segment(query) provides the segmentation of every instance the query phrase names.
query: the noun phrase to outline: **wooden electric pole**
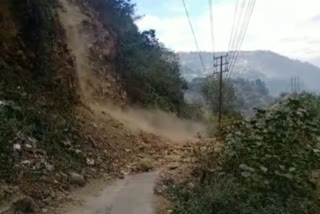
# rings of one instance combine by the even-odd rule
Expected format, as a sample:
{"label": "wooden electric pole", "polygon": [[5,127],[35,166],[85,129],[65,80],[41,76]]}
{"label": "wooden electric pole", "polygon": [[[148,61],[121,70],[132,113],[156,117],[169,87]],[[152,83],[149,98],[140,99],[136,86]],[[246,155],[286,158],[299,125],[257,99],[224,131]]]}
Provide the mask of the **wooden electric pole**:
{"label": "wooden electric pole", "polygon": [[228,54],[224,55],[222,55],[218,57],[214,57],[214,68],[219,68],[219,71],[214,72],[214,74],[219,74],[219,101],[218,116],[219,130],[221,127],[222,112],[223,106],[223,73],[228,72]]}

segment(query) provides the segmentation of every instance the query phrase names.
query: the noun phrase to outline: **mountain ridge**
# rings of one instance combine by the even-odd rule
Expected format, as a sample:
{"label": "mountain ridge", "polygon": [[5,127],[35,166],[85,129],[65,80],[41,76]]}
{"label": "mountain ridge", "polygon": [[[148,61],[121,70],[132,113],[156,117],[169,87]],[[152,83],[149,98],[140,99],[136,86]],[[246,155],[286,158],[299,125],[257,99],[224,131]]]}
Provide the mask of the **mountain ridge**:
{"label": "mountain ridge", "polygon": [[[251,80],[260,79],[266,82],[267,85],[272,95],[278,95],[282,92],[290,92],[290,84],[291,78],[300,77],[302,89],[314,92],[320,91],[320,85],[317,83],[320,78],[320,69],[311,63],[305,62],[287,57],[271,51],[257,50],[259,51],[241,51],[239,55],[238,60],[234,68],[232,75],[233,79],[238,77]],[[211,73],[211,67],[213,54],[210,52],[201,52],[202,57],[205,65],[205,72],[201,70],[201,66],[198,54],[198,52],[178,52],[181,64],[183,76],[188,80],[198,77],[203,77]],[[217,55],[224,53],[220,52]]]}

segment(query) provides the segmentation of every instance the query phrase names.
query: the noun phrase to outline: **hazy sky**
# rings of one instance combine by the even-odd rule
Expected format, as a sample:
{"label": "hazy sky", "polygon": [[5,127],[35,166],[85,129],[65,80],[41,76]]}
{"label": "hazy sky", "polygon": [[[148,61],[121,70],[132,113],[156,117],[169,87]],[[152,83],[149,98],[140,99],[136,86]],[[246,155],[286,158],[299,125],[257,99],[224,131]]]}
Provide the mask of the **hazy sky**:
{"label": "hazy sky", "polygon": [[[290,57],[305,60],[310,60],[314,58],[320,57],[320,0],[256,0],[256,5],[242,49],[245,50],[271,50]],[[137,5],[137,13],[145,17],[137,22],[141,30],[150,29],[155,29],[160,40],[168,47],[176,51],[191,51],[196,49],[193,40],[181,0],[133,0]],[[233,15],[235,10],[236,0],[213,0],[215,39],[215,50],[227,50],[232,27]],[[209,8],[208,0],[186,0],[199,43],[201,50],[212,51],[210,35]]]}

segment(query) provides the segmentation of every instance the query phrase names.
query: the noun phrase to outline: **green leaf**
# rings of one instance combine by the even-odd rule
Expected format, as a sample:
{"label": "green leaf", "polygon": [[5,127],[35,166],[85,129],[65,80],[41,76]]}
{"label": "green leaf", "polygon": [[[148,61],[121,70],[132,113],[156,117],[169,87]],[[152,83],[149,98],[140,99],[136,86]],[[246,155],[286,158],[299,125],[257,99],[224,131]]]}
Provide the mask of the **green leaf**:
{"label": "green leaf", "polygon": [[294,167],[290,167],[289,170],[289,172],[292,172],[296,170],[296,168]]}
{"label": "green leaf", "polygon": [[249,172],[243,172],[240,174],[244,177],[250,177],[251,175],[251,173]]}
{"label": "green leaf", "polygon": [[287,173],[283,175],[285,177],[289,179],[292,179],[293,177],[294,176],[290,173]]}
{"label": "green leaf", "polygon": [[263,172],[267,173],[265,172],[268,172],[268,168],[267,168],[263,166],[261,166],[260,168]]}

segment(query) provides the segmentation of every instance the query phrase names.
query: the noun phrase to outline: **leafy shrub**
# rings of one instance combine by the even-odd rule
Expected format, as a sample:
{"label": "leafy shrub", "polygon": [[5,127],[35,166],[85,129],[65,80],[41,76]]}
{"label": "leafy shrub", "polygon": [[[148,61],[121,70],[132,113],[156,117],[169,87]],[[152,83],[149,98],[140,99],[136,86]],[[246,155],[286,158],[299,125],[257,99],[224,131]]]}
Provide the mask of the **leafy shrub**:
{"label": "leafy shrub", "polygon": [[[21,92],[17,91],[12,91],[6,90],[5,96],[0,92],[0,161],[0,179],[4,179],[13,183],[15,174],[14,169],[15,160],[12,141],[16,138],[18,133],[34,138],[39,142],[38,146],[46,152],[48,156],[54,157],[54,159],[61,163],[61,168],[69,166],[77,169],[84,163],[81,157],[70,151],[61,143],[67,139],[72,139],[76,134],[75,125],[72,113],[70,112],[63,113],[52,110],[48,112],[28,101],[25,97],[21,96]],[[5,97],[13,98],[10,100],[5,100]]]}
{"label": "leafy shrub", "polygon": [[[229,128],[225,142],[225,147],[219,155],[212,155],[211,149],[204,155],[205,169],[202,164],[199,175],[206,175],[198,187],[203,193],[195,196],[191,199],[188,195],[194,194],[198,189],[184,190],[183,194],[178,195],[179,204],[192,200],[199,201],[195,210],[188,213],[216,213],[220,214],[233,213],[282,213],[286,214],[293,213],[299,214],[304,213],[320,213],[320,196],[317,187],[318,177],[313,175],[318,174],[320,167],[320,111],[319,107],[320,98],[313,95],[306,94],[296,99],[287,99],[266,110],[257,110],[256,116],[249,121],[243,120],[237,122]],[[206,200],[209,204],[201,204],[202,200]],[[174,213],[185,213],[178,211],[181,207]],[[203,206],[208,207],[203,211]]]}
{"label": "leafy shrub", "polygon": [[[212,109],[214,113],[220,112],[219,111],[219,102],[220,96],[219,92],[220,86],[219,79],[214,79],[210,78],[206,78],[203,84],[202,88],[202,92],[207,102]],[[230,80],[228,81],[224,81],[222,85],[223,91],[223,97],[222,95],[223,104],[222,113],[225,115],[231,115],[235,113],[237,108],[241,106],[237,105],[240,103],[236,97],[234,88],[231,81]]]}

